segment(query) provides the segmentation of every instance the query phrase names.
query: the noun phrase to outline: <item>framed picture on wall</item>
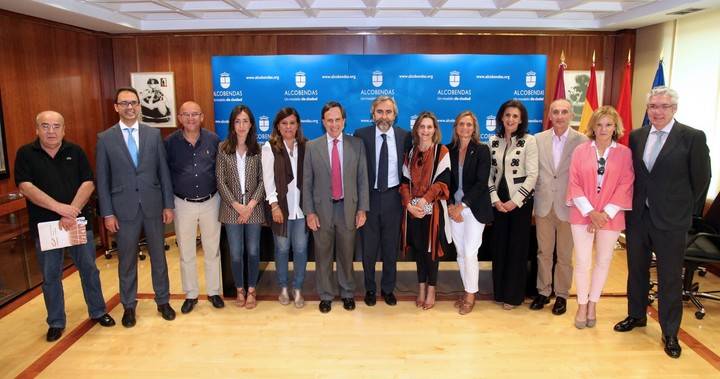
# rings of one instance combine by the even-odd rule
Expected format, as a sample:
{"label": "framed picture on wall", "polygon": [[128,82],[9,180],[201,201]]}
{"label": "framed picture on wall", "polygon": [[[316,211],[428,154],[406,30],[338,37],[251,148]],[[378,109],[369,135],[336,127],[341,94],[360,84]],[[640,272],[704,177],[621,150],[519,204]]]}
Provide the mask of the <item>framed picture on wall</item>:
{"label": "framed picture on wall", "polygon": [[154,127],[176,127],[176,118],[174,76],[173,72],[139,72],[137,73],[131,73],[131,84],[138,92],[140,98],[141,110],[141,122]]}
{"label": "framed picture on wall", "polygon": [[2,97],[0,92],[0,150],[0,179],[8,178],[9,174],[8,161],[7,153],[7,149],[5,135],[5,126],[3,117],[2,106]]}
{"label": "framed picture on wall", "polygon": [[[590,70],[566,70],[564,73],[565,93],[566,97],[572,104],[574,115],[571,125],[576,128],[579,126],[586,95],[587,88],[590,80]],[[596,70],[596,77],[598,100],[598,106],[602,106],[604,86],[604,71]]]}

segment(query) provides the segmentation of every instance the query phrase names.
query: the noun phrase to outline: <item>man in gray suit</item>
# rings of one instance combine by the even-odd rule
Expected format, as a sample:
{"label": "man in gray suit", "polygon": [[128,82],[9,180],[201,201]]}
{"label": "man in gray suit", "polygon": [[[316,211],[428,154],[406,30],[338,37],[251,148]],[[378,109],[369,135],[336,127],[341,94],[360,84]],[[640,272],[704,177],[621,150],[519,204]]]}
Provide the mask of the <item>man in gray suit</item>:
{"label": "man in gray suit", "polygon": [[[354,297],[355,285],[353,274],[353,261],[356,232],[366,222],[366,213],[369,209],[368,176],[364,145],[359,138],[343,134],[346,117],[345,111],[339,103],[332,101],[324,105],[321,113],[322,121],[326,134],[307,143],[304,161],[302,210],[306,215],[306,222],[309,228],[313,232],[316,267],[317,287],[320,299],[319,310],[323,313],[329,312],[338,284],[344,308],[352,311],[355,307]],[[333,272],[333,257],[335,253],[337,264],[337,281]]]}
{"label": "man in gray suit", "polygon": [[175,312],[169,304],[169,281],[164,246],[164,223],[169,224],[173,219],[174,200],[170,174],[167,164],[166,155],[160,131],[138,122],[140,111],[139,96],[134,88],[119,88],[116,93],[114,106],[120,117],[119,123],[97,135],[96,163],[97,190],[101,215],[104,219],[105,228],[116,235],[119,261],[118,267],[121,302],[124,308],[122,323],[124,327],[133,327],[136,321],[135,310],[137,303],[137,255],[140,232],[144,230],[149,249],[153,287],[158,310],[165,320],[175,319]]}
{"label": "man in gray suit", "polygon": [[[571,156],[576,147],[587,140],[587,137],[575,131],[570,125],[573,115],[571,102],[564,99],[557,99],[551,103],[549,110],[552,127],[536,135],[539,172],[535,190],[535,201],[534,208],[538,246],[537,258],[538,262],[537,284],[538,294],[530,305],[531,310],[541,310],[549,301],[549,297],[554,288],[556,299],[552,309],[552,314],[559,315],[565,314],[568,295],[572,282],[572,258],[573,242],[570,225],[568,220],[569,210],[565,202]],[[553,252],[557,250],[557,260],[553,271]]]}
{"label": "man in gray suit", "polygon": [[411,142],[408,131],[394,126],[397,114],[397,106],[395,100],[388,96],[379,96],[372,102],[371,113],[373,125],[361,128],[355,131],[355,136],[360,138],[365,145],[370,187],[370,210],[368,214],[368,223],[362,228],[364,281],[366,291],[364,302],[369,306],[374,306],[376,302],[376,289],[375,271],[376,262],[380,259],[383,263],[381,283],[381,294],[387,305],[396,305],[397,301],[395,295],[397,257],[399,252],[400,231],[403,209],[398,189],[402,175],[403,156],[407,144]]}

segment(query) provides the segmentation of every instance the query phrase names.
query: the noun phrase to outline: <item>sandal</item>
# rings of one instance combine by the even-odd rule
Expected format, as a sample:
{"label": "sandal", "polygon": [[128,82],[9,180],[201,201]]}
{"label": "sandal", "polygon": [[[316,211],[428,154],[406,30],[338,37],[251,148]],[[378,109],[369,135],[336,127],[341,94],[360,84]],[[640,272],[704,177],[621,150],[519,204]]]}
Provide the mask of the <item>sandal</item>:
{"label": "sandal", "polygon": [[237,297],[235,303],[238,307],[241,307],[245,306],[246,303],[245,292],[243,288],[237,288]]}
{"label": "sandal", "polygon": [[464,297],[464,295],[461,295],[459,299],[457,299],[454,303],[454,308],[458,308],[457,309],[461,308],[464,302],[465,302]]}
{"label": "sandal", "polygon": [[418,295],[416,301],[416,307],[420,308],[424,307],[424,303],[426,294],[426,290],[427,284],[425,283],[419,283],[419,288]]}
{"label": "sandal", "polygon": [[423,310],[428,310],[434,307],[435,303],[435,286],[428,286],[426,299],[423,305]]}
{"label": "sandal", "polygon": [[245,308],[248,309],[253,309],[255,308],[257,304],[256,297],[256,292],[254,288],[252,289],[249,288],[247,294],[247,299],[245,303]]}
{"label": "sandal", "polygon": [[[466,293],[466,296],[462,298],[463,302],[459,308],[459,314],[461,315],[465,315],[469,313],[473,310],[475,303],[475,294]],[[471,299],[469,302],[465,299],[469,297]]]}

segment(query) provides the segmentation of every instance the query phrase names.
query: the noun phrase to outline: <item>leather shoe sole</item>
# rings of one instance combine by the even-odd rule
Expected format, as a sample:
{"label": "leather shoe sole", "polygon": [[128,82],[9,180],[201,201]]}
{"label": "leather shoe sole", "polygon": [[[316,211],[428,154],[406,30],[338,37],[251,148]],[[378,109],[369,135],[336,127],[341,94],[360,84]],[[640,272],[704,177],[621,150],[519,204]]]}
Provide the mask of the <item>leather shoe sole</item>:
{"label": "leather shoe sole", "polygon": [[59,339],[61,336],[64,330],[64,328],[58,328],[50,327],[47,332],[46,339],[49,342],[53,342]]}
{"label": "leather shoe sole", "polygon": [[641,318],[627,317],[627,318],[618,323],[614,327],[615,332],[626,332],[630,331],[636,327],[645,327],[647,324],[647,317]]}
{"label": "leather shoe sole", "polygon": [[181,312],[184,314],[190,313],[198,302],[197,298],[193,298],[195,299],[185,299],[181,307]]}
{"label": "leather shoe sole", "polygon": [[110,315],[106,313],[98,318],[93,319],[93,321],[95,321],[99,324],[104,327],[110,327],[115,325],[116,324],[114,320]]}

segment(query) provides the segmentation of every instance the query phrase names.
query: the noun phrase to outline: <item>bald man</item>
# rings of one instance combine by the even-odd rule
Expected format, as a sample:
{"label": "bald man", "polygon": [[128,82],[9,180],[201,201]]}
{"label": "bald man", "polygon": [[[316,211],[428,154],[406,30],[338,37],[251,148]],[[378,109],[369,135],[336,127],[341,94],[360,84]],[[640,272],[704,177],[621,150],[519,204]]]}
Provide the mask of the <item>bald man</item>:
{"label": "bald man", "polygon": [[[60,338],[66,325],[66,320],[62,279],[64,248],[41,251],[38,232],[38,222],[59,221],[60,228],[69,230],[77,226],[78,218],[84,216],[86,221],[90,221],[90,215],[86,206],[89,198],[94,191],[93,174],[86,155],[80,147],[63,139],[65,131],[64,117],[59,113],[54,111],[43,111],[36,116],[36,141],[23,146],[17,152],[15,163],[15,180],[20,192],[27,198],[30,230],[35,242],[37,257],[44,280],[42,286],[49,328],[46,335],[46,341],[51,342]],[[86,222],[86,242],[68,248],[71,257],[80,274],[82,287],[90,318],[106,328],[116,324],[107,312],[95,259],[96,258],[92,222]]]}
{"label": "bald man", "polygon": [[[575,148],[588,139],[569,126],[573,116],[572,105],[568,100],[559,99],[552,102],[549,108],[549,116],[553,127],[536,135],[538,150],[538,178],[535,189],[535,201],[534,208],[538,246],[537,257],[538,263],[537,286],[538,294],[530,305],[531,310],[541,310],[549,301],[549,297],[554,290],[556,299],[552,309],[552,314],[559,315],[565,314],[567,300],[572,282],[572,259],[573,241],[568,217],[569,209],[565,201],[568,182],[570,159]],[[554,265],[553,253],[557,251],[557,259]]]}
{"label": "bald man", "polygon": [[165,143],[174,194],[176,238],[180,253],[180,267],[182,284],[186,297],[180,311],[185,314],[191,312],[198,301],[199,290],[196,259],[196,242],[198,225],[200,227],[204,261],[206,288],[209,302],[216,308],[224,308],[224,302],[220,295],[221,286],[219,245],[221,225],[219,221],[219,209],[220,201],[216,186],[215,168],[216,156],[219,139],[216,134],[201,127],[205,116],[197,102],[189,101],[181,105],[178,111],[178,120],[182,127],[167,137]]}

